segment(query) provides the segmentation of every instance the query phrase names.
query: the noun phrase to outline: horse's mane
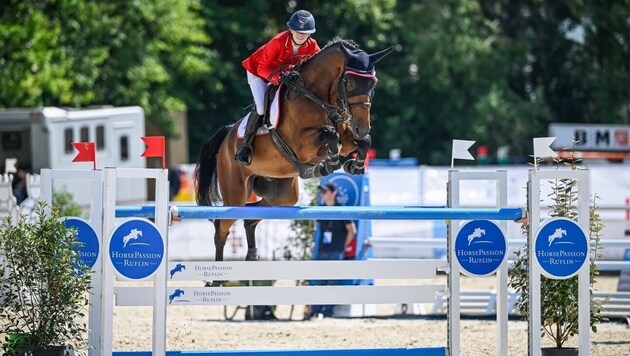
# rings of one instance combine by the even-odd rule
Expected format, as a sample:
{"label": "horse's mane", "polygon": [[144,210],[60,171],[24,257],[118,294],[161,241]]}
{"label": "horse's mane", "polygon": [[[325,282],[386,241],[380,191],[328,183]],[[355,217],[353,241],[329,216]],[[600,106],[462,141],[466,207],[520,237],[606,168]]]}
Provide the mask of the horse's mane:
{"label": "horse's mane", "polygon": [[344,39],[338,36],[334,36],[332,40],[327,43],[322,50],[337,44],[340,44],[351,50],[355,50],[360,49],[358,45],[354,40],[350,39]]}
{"label": "horse's mane", "polygon": [[330,49],[341,45],[352,51],[360,50],[359,46],[354,40],[348,39],[344,39],[338,36],[336,36],[331,40],[315,55],[304,58],[298,63],[297,67],[299,68],[310,61],[315,59],[321,54],[325,53],[327,49]]}

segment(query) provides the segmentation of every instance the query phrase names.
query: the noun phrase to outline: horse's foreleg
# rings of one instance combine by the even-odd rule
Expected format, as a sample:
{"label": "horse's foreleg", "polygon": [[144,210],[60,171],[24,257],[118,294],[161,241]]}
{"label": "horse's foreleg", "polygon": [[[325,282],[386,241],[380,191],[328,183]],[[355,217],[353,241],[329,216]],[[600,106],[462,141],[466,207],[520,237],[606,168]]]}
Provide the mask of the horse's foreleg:
{"label": "horse's foreleg", "polygon": [[356,141],[358,153],[356,159],[350,159],[345,162],[343,166],[345,172],[352,174],[365,174],[365,160],[367,156],[368,151],[371,146],[371,135],[367,135],[361,139]]}
{"label": "horse's foreleg", "polygon": [[339,135],[333,126],[324,126],[321,130],[320,138],[327,147],[327,155],[326,159],[322,162],[320,164],[316,170],[316,175],[320,176],[324,176],[328,175],[337,169],[341,167],[339,156]]}

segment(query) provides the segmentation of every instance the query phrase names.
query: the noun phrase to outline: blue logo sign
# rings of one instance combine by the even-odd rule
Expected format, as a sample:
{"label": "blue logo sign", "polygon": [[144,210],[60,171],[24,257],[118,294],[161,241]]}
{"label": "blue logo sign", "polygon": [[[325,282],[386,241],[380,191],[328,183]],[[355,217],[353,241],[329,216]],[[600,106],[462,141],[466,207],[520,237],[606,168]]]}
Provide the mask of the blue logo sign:
{"label": "blue logo sign", "polygon": [[[358,206],[359,204],[360,195],[359,186],[353,176],[345,174],[334,174],[331,178],[326,180],[322,180],[322,184],[330,181],[336,184],[338,188],[337,199],[338,203],[342,206]],[[320,197],[320,204],[323,204],[323,199],[322,201]],[[360,180],[363,177],[357,176]]]}
{"label": "blue logo sign", "polygon": [[505,236],[501,229],[493,222],[486,220],[474,220],[468,222],[461,227],[456,237],[454,245],[455,253],[458,262],[462,270],[462,272],[470,276],[486,276],[494,273],[505,259],[507,247]]}
{"label": "blue logo sign", "polygon": [[544,275],[550,278],[557,279],[564,279],[569,278],[577,273],[587,260],[589,248],[587,236],[578,224],[572,220],[565,218],[552,218],[543,223],[536,236],[535,243],[535,255]]}
{"label": "blue logo sign", "polygon": [[109,255],[115,270],[123,276],[130,279],[144,279],[150,277],[158,268],[164,260],[164,243],[161,234],[155,225],[147,219],[135,218],[124,221],[118,226],[112,234],[109,247]]}
{"label": "blue logo sign", "polygon": [[90,224],[84,219],[76,217],[64,217],[66,227],[76,229],[76,238],[80,245],[75,248],[79,255],[81,263],[82,263],[90,268],[93,268],[98,258],[100,249],[98,236]]}

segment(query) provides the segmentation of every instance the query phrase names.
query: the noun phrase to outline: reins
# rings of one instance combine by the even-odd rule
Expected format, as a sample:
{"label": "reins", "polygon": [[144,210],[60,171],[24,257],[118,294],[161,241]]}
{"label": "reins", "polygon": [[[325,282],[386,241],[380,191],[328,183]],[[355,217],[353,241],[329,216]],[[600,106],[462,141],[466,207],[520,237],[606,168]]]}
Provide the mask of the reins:
{"label": "reins", "polygon": [[347,111],[346,107],[340,107],[329,104],[320,99],[319,97],[307,89],[302,85],[299,84],[297,78],[301,78],[300,72],[293,70],[280,76],[280,82],[284,84],[317,104],[322,108],[330,120],[335,124],[348,122],[349,120],[343,116]]}

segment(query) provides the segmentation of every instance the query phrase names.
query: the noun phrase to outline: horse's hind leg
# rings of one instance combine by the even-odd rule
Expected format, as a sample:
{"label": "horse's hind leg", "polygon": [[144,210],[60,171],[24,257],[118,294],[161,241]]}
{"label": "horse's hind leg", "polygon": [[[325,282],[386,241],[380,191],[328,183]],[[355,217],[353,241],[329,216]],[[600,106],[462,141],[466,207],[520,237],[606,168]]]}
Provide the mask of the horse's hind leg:
{"label": "horse's hind leg", "polygon": [[[298,178],[288,178],[268,180],[261,178],[255,178],[253,184],[254,192],[263,198],[259,201],[245,204],[248,206],[292,206],[297,202],[299,194]],[[246,233],[248,247],[248,251],[246,256],[246,260],[258,260],[258,251],[256,245],[255,230],[261,219],[256,220],[245,220],[244,225]]]}
{"label": "horse's hind leg", "polygon": [[[248,248],[247,253],[245,259],[246,261],[253,260],[258,260],[259,258],[258,254],[258,250],[256,246],[255,234],[255,230],[257,226],[261,220],[260,219],[256,220],[244,220],[244,229],[245,229]],[[248,203],[247,206],[257,206],[260,202],[254,203]]]}
{"label": "horse's hind leg", "polygon": [[[215,232],[214,236],[215,250],[215,261],[224,261],[224,249],[227,239],[229,232],[230,227],[234,224],[235,220],[214,220]],[[214,280],[211,284],[214,287],[222,285],[223,281],[219,280]],[[210,283],[206,283],[207,287]]]}

